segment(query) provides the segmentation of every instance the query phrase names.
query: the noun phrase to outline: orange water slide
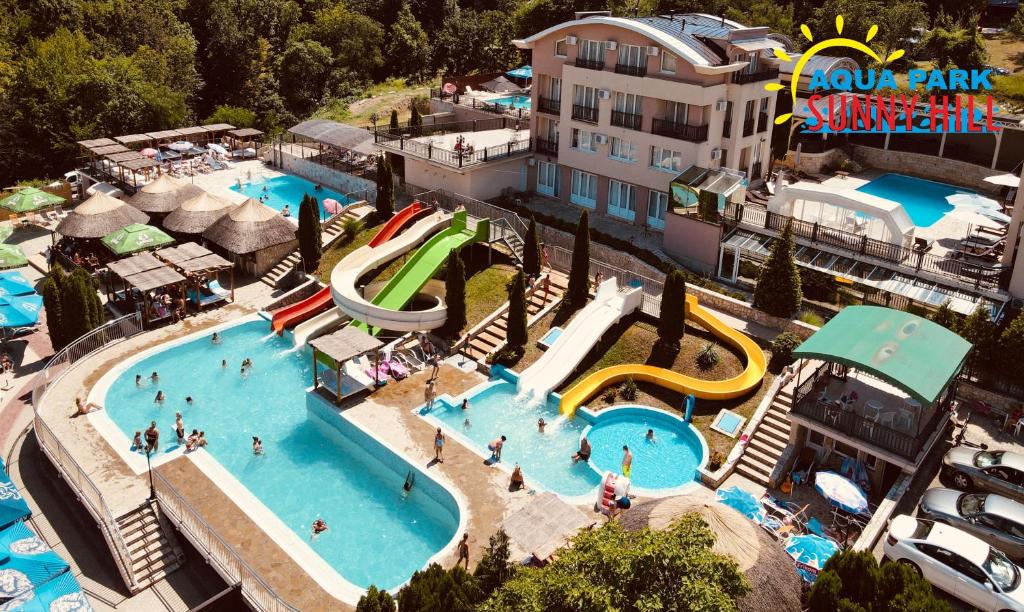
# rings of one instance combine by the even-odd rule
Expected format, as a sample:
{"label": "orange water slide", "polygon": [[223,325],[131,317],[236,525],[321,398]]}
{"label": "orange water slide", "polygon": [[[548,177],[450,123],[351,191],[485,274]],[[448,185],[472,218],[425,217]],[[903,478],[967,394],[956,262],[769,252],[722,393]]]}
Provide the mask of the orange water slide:
{"label": "orange water slide", "polygon": [[389,240],[422,215],[432,210],[430,206],[423,203],[417,200],[407,207],[395,214],[377,233],[368,243],[370,247],[375,247]]}
{"label": "orange water slide", "polygon": [[280,335],[285,328],[291,327],[316,315],[334,305],[329,285],[328,286],[321,289],[309,298],[275,312],[272,318],[272,330]]}
{"label": "orange water slide", "polygon": [[631,378],[635,381],[648,382],[684,394],[693,394],[697,399],[724,400],[742,396],[756,388],[765,376],[767,364],[763,351],[754,341],[741,332],[736,330],[699,305],[696,296],[686,295],[685,317],[707,330],[724,343],[742,352],[746,359],[746,366],[743,372],[730,379],[715,381],[703,380],[663,368],[639,364],[625,364],[602,369],[588,376],[561,396],[560,411],[571,418],[577,408],[605,387]]}

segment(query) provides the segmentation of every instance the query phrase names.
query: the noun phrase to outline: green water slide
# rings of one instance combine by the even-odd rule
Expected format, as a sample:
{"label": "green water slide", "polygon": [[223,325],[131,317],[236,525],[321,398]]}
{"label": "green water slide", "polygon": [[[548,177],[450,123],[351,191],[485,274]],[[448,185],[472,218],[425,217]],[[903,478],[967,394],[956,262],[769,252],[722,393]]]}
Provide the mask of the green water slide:
{"label": "green water slide", "polygon": [[[474,231],[468,228],[466,210],[461,210],[454,213],[451,225],[434,236],[415,252],[412,256],[371,301],[376,306],[397,311],[402,310],[420,291],[426,284],[446,263],[449,253],[479,241],[486,241],[489,237],[489,219],[478,220]],[[369,329],[367,323],[359,322],[355,326],[364,331],[369,331],[374,335],[380,332],[380,328]]]}

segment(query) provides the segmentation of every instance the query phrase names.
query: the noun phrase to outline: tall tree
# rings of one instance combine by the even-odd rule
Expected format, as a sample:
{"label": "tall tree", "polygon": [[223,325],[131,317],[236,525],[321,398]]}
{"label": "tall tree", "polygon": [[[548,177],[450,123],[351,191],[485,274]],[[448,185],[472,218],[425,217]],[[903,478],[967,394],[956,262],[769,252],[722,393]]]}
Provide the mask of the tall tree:
{"label": "tall tree", "polygon": [[385,590],[379,590],[375,585],[371,585],[365,594],[359,600],[357,604],[356,612],[396,612],[396,607],[395,602],[391,595]]}
{"label": "tall tree", "polygon": [[399,117],[397,109],[392,109],[390,117],[389,126],[390,129],[395,130],[399,129]]}
{"label": "tall tree", "polygon": [[397,76],[402,76],[417,81],[425,77],[429,69],[431,48],[430,41],[426,32],[413,14],[408,2],[404,2],[391,29],[386,55],[392,72]]}
{"label": "tall tree", "polygon": [[381,221],[386,221],[394,214],[395,198],[393,172],[389,160],[385,154],[381,153],[378,158],[376,180],[377,186],[376,207],[377,215]]}
{"label": "tall tree", "polygon": [[433,562],[427,569],[415,572],[406,586],[402,587],[398,594],[398,606],[400,610],[407,610],[427,612],[473,612],[475,605],[481,598],[481,594],[474,578],[459,565],[447,570]]}
{"label": "tall tree", "polygon": [[411,114],[409,122],[409,127],[418,127],[422,125],[422,119],[418,108],[414,102],[411,106]]}
{"label": "tall tree", "polygon": [[589,297],[590,287],[589,269],[590,263],[590,233],[588,212],[584,209],[578,222],[574,241],[570,272],[568,281],[567,294],[568,302],[572,308],[578,308],[585,304]]}
{"label": "tall tree", "polygon": [[972,375],[981,376],[988,371],[995,361],[1000,358],[997,343],[999,337],[997,329],[991,318],[989,310],[986,306],[980,305],[967,317],[962,321],[957,331],[958,334],[973,345],[967,360],[967,369]]}
{"label": "tall tree", "polygon": [[319,206],[317,199],[305,193],[299,207],[299,222],[298,233],[300,253],[305,271],[309,272],[316,269],[322,255],[322,230]]}
{"label": "tall tree", "polygon": [[474,573],[484,597],[488,596],[503,585],[514,573],[515,565],[510,562],[510,540],[504,529],[500,529],[490,537],[488,546],[484,551]]}
{"label": "tall tree", "polygon": [[516,350],[522,350],[528,342],[527,309],[525,290],[526,285],[524,272],[518,271],[509,284],[509,304],[506,339],[508,346]]}
{"label": "tall tree", "polygon": [[772,246],[767,260],[761,270],[754,292],[754,306],[763,311],[776,316],[788,318],[794,315],[802,305],[802,296],[799,272],[794,257],[795,251],[791,219],[786,224],[781,234]]}
{"label": "tall tree", "polygon": [[67,330],[63,314],[63,297],[62,292],[66,275],[59,263],[53,266],[42,285],[43,304],[46,315],[48,332],[53,350],[57,351],[63,348],[67,343]]}
{"label": "tall tree", "polygon": [[530,221],[524,239],[523,267],[524,271],[528,276],[535,277],[541,273],[541,253],[535,217],[531,214]]}
{"label": "tall tree", "polygon": [[930,317],[932,321],[950,330],[956,330],[958,322],[958,318],[956,314],[952,309],[949,300],[945,300],[939,307]]}
{"label": "tall tree", "polygon": [[678,349],[680,341],[685,333],[685,317],[686,275],[680,270],[674,269],[667,275],[661,300],[658,325],[657,329],[660,343],[667,347]]}
{"label": "tall tree", "polygon": [[306,116],[322,103],[327,93],[327,87],[333,63],[333,56],[331,50],[315,40],[303,40],[290,43],[281,59],[280,66],[280,89],[288,110],[299,116]]}
{"label": "tall tree", "polygon": [[458,338],[461,331],[466,325],[467,321],[466,302],[466,285],[465,266],[458,251],[449,251],[445,277],[445,297],[447,316],[444,327],[445,335],[451,338]]}
{"label": "tall tree", "polygon": [[928,34],[924,42],[925,46],[940,68],[944,70],[955,68],[967,69],[980,68],[985,64],[988,55],[983,41],[979,33],[972,27],[955,26],[957,27],[935,27]]}
{"label": "tall tree", "polygon": [[999,373],[1004,380],[1024,381],[1024,311],[1021,311],[1003,331],[999,340],[999,358],[995,362],[1000,369]]}

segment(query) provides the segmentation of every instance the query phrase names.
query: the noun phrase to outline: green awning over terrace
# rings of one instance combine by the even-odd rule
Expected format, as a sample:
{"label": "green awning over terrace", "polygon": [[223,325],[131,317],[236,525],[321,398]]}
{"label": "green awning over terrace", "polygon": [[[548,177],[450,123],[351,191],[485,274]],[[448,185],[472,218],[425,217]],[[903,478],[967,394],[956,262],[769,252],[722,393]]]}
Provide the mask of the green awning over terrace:
{"label": "green awning over terrace", "polygon": [[793,352],[794,357],[816,359],[838,363],[866,372],[896,386],[924,405],[932,405],[942,392],[959,373],[972,345],[956,334],[939,325],[921,317],[899,310],[873,306],[848,306]]}

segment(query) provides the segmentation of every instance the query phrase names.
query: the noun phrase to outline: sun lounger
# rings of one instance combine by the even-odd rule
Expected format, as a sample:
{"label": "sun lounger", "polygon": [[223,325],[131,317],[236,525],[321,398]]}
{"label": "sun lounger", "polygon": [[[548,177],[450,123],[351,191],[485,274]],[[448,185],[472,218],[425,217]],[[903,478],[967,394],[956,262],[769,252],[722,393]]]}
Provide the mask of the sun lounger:
{"label": "sun lounger", "polygon": [[409,376],[409,369],[395,357],[390,357],[386,362],[389,366],[391,375],[397,380],[401,380]]}

